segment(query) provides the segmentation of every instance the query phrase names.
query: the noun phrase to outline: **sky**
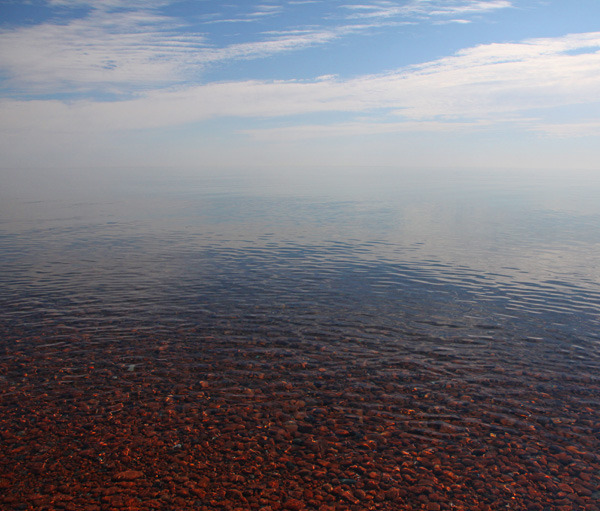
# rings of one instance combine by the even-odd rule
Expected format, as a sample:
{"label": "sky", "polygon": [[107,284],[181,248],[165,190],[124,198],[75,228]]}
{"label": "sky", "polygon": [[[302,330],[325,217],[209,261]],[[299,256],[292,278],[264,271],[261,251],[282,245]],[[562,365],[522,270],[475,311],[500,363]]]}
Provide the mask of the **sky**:
{"label": "sky", "polygon": [[0,0],[0,168],[76,168],[183,166],[191,168],[262,166],[286,167],[355,165],[403,167],[600,169],[600,0],[557,1],[553,0],[181,0]]}

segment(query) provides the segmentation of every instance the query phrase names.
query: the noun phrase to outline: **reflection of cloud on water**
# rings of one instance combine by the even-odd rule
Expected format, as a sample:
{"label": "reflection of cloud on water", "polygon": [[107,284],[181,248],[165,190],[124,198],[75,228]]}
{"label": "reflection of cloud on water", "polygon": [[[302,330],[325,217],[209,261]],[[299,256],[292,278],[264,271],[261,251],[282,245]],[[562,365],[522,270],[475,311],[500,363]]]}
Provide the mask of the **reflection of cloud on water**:
{"label": "reflection of cloud on water", "polygon": [[[338,316],[348,309],[369,317],[384,316],[390,324],[408,324],[414,320],[418,328],[476,328],[479,323],[519,329],[533,320],[536,329],[554,328],[591,331],[598,326],[597,311],[600,306],[600,211],[585,203],[582,215],[570,194],[560,195],[560,179],[540,184],[531,176],[511,179],[470,174],[383,175],[369,172],[356,175],[295,178],[244,175],[232,181],[189,177],[121,186],[105,190],[93,199],[64,185],[61,199],[55,190],[24,196],[22,208],[13,208],[14,218],[0,226],[7,235],[1,242],[12,250],[14,271],[42,294],[52,287],[80,305],[97,308],[99,303],[118,316],[120,307],[148,308],[153,315],[168,301],[166,316],[173,311],[181,322],[195,306],[203,315],[213,307],[245,307],[256,301],[261,308],[272,302],[320,312],[321,307],[332,307],[330,314]],[[421,320],[425,315],[436,324],[424,327]],[[589,186],[588,195],[598,194],[599,187]],[[466,314],[486,321],[460,319]],[[572,179],[563,177],[565,191]],[[5,284],[5,292],[17,289]]]}

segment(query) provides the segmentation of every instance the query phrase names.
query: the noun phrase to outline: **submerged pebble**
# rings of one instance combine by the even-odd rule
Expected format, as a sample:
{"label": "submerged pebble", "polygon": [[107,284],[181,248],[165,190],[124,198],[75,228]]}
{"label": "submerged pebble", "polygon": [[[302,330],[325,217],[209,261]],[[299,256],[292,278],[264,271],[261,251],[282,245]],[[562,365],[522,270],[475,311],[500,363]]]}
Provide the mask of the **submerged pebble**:
{"label": "submerged pebble", "polygon": [[[200,331],[195,339],[189,335],[156,356],[157,340],[140,335],[122,344],[108,343],[81,351],[77,338],[58,346],[42,345],[42,339],[27,338],[3,346],[0,428],[4,446],[0,460],[0,506],[4,509],[108,509],[137,510],[169,509],[358,510],[469,510],[524,509],[599,510],[600,473],[598,419],[600,380],[594,376],[581,386],[577,374],[553,389],[551,403],[545,395],[549,380],[543,373],[521,375],[519,385],[504,372],[463,364],[461,374],[434,368],[417,370],[410,356],[371,358],[365,366],[348,363],[357,354],[351,344],[341,345],[336,352],[304,348],[282,362],[280,350],[259,339],[241,342],[224,334],[202,339]],[[131,356],[143,364],[144,371],[118,371]],[[326,363],[331,365],[328,373],[318,371]]]}

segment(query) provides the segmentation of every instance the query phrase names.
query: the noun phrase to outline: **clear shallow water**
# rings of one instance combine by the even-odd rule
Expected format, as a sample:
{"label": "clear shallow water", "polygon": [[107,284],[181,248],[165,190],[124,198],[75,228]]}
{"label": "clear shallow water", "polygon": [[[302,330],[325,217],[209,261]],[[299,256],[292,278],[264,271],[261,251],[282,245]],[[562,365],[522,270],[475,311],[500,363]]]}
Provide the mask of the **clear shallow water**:
{"label": "clear shallow water", "polygon": [[[90,376],[90,365],[121,370],[101,385],[107,397],[134,375],[147,375],[157,388],[167,387],[179,377],[165,373],[160,363],[179,368],[195,382],[210,381],[215,393],[230,404],[251,401],[264,379],[292,382],[260,400],[261,406],[276,407],[297,397],[298,388],[307,388],[315,407],[330,406],[362,420],[363,408],[395,422],[428,449],[442,438],[472,436],[477,449],[486,450],[496,435],[523,435],[541,450],[571,448],[582,456],[576,470],[595,470],[600,402],[600,176],[592,174],[437,172],[422,173],[356,169],[317,172],[229,173],[216,177],[136,171],[84,177],[76,174],[45,175],[7,173],[0,197],[0,324],[7,360],[2,380],[10,396],[26,383],[26,364],[38,365],[39,385],[52,394],[60,383],[81,382]],[[68,369],[59,379],[43,372],[57,363]],[[157,346],[169,346],[156,357],[147,354]]]}

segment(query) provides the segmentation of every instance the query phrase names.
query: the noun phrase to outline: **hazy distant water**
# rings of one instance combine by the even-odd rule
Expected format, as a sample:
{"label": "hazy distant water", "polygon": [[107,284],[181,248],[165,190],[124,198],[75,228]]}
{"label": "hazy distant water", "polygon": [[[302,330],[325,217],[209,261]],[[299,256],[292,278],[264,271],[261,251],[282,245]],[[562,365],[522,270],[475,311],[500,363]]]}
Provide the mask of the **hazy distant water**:
{"label": "hazy distant water", "polygon": [[[185,328],[215,328],[235,324],[238,332],[275,331],[327,344],[329,338],[393,342],[399,350],[445,350],[459,357],[526,361],[533,365],[551,364],[553,372],[573,371],[573,364],[592,370],[600,365],[600,176],[592,173],[426,172],[356,169],[339,169],[305,172],[283,169],[267,173],[237,171],[211,175],[163,171],[100,171],[92,178],[76,172],[4,172],[0,197],[0,321],[7,337],[46,332],[48,325],[61,325],[102,336],[134,329],[165,336]],[[416,337],[432,344],[417,345]]]}

